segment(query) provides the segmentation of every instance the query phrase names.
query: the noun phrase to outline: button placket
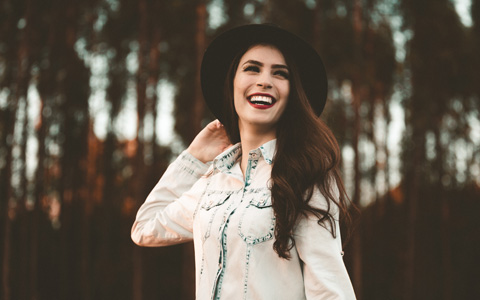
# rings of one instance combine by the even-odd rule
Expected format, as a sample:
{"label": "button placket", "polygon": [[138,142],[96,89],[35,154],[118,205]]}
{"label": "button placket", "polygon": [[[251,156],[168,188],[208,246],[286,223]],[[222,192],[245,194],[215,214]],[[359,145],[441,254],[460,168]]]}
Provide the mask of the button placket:
{"label": "button placket", "polygon": [[218,268],[217,273],[217,277],[214,284],[215,288],[215,295],[217,295],[217,299],[220,295],[222,286],[223,278],[225,270],[227,253],[227,232],[229,221],[230,216],[234,214],[236,209],[238,205],[238,198],[234,196],[230,199],[231,201],[224,213],[223,220],[222,224],[220,224],[219,231],[219,239],[218,239],[220,247],[220,256]]}

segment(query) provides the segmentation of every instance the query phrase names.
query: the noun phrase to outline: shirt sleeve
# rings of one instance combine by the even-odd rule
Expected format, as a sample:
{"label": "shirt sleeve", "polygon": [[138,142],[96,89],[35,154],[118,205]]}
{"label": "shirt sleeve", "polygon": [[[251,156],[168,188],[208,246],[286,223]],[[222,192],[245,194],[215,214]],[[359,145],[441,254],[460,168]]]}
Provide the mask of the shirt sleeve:
{"label": "shirt sleeve", "polygon": [[137,213],[136,218],[131,231],[131,237],[134,242],[141,246],[166,246],[186,242],[192,240],[193,236],[192,231],[193,215],[199,200],[206,186],[206,178],[202,177],[208,169],[208,165],[201,162],[186,151],[184,151],[167,169],[162,177],[150,193]]}
{"label": "shirt sleeve", "polygon": [[[302,216],[298,222],[294,232],[295,245],[300,258],[303,263],[303,269],[305,293],[308,300],[315,299],[334,299],[347,300],[356,299],[354,291],[347,271],[343,261],[342,252],[342,247],[338,217],[338,208],[332,203],[330,211],[335,220],[334,224],[336,236],[332,237],[331,227],[327,221],[322,225],[318,225],[318,218],[309,212],[306,216]],[[326,209],[327,201],[317,188],[309,203],[313,207]]]}

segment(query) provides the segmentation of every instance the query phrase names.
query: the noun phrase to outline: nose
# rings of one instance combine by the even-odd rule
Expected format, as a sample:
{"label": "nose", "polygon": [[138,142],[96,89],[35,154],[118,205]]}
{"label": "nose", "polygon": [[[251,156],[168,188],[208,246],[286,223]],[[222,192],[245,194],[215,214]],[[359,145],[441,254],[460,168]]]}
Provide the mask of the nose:
{"label": "nose", "polygon": [[265,74],[261,76],[260,75],[257,82],[257,86],[260,87],[265,88],[263,89],[268,89],[272,88],[272,82],[270,76],[266,74]]}

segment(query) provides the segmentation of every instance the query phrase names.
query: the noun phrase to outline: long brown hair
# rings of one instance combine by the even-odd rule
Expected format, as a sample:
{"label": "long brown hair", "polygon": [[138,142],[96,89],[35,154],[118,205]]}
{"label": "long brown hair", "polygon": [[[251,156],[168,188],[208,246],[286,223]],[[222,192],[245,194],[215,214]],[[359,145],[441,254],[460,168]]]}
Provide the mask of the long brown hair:
{"label": "long brown hair", "polygon": [[[347,208],[349,200],[340,175],[339,164],[341,156],[338,144],[332,132],[320,118],[316,116],[310,105],[302,85],[299,73],[294,62],[279,46],[273,45],[282,52],[289,67],[290,94],[287,106],[277,125],[276,134],[277,141],[276,145],[277,149],[273,162],[273,166],[271,174],[272,185],[271,190],[273,211],[276,219],[274,249],[280,257],[290,259],[290,251],[295,245],[293,234],[294,227],[301,215],[308,217],[313,214],[318,220],[318,224],[330,230],[333,237],[337,236],[335,222],[331,208],[333,204],[337,206],[342,217],[346,220],[350,219]],[[240,141],[240,137],[238,125],[238,116],[235,111],[233,99],[233,81],[240,60],[244,53],[253,45],[250,45],[240,51],[232,62],[226,77],[224,90],[226,101],[223,108],[228,118],[224,125],[231,142],[236,143]],[[309,204],[316,187],[326,199],[326,208],[313,207]]]}

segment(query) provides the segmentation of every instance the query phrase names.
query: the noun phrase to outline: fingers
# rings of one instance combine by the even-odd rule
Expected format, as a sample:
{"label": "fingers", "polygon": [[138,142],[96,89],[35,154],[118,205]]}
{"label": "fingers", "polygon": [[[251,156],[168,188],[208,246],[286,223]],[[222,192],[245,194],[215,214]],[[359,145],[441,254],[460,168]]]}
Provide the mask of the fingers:
{"label": "fingers", "polygon": [[216,130],[221,128],[224,126],[219,122],[221,121],[215,120],[213,121],[212,121],[208,124],[207,124],[206,128],[213,131],[214,130]]}
{"label": "fingers", "polygon": [[217,129],[223,128],[223,124],[217,119],[212,122],[215,122],[215,125]]}
{"label": "fingers", "polygon": [[218,120],[215,120],[211,122],[205,127],[213,133],[219,133],[225,131],[224,125]]}

